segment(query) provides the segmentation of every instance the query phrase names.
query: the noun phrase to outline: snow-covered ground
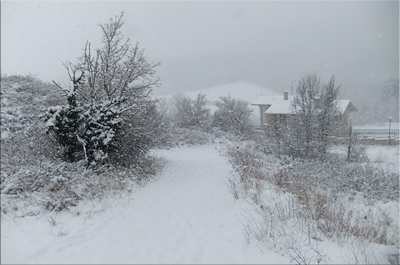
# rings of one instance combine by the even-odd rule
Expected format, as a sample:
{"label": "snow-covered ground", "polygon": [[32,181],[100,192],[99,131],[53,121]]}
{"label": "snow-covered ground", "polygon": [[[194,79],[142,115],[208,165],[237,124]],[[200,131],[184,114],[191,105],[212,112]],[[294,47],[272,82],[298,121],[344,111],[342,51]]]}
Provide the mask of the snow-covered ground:
{"label": "snow-covered ground", "polygon": [[399,147],[398,145],[394,146],[388,146],[370,145],[372,146],[367,146],[366,152],[370,162],[375,163],[381,164],[383,167],[388,169],[392,171],[393,172],[399,173]]}
{"label": "snow-covered ground", "polygon": [[[353,126],[353,129],[367,129],[384,130],[388,130],[389,128],[389,122],[385,122],[387,123],[382,123],[370,124],[358,126]],[[398,130],[400,129],[399,124],[398,122],[392,122],[390,126],[392,130],[396,129]]]}
{"label": "snow-covered ground", "polygon": [[230,168],[226,160],[218,154],[213,146],[201,146],[197,147],[187,147],[161,152],[168,162],[159,176],[144,187],[139,187],[130,194],[124,194],[117,198],[109,198],[101,202],[83,202],[70,212],[49,213],[34,217],[14,218],[3,216],[1,227],[1,263],[113,263],[234,263],[289,263],[289,259],[263,249],[263,253],[255,244],[248,244],[244,238],[242,225],[237,216],[249,205],[243,201],[234,201],[226,185]]}
{"label": "snow-covered ground", "polygon": [[[400,149],[399,145],[390,145],[392,146],[384,145],[365,145],[366,149],[366,153],[370,163],[381,166],[386,169],[388,169],[393,172],[399,173],[400,167],[399,169],[400,163]],[[333,152],[342,154],[344,158],[347,154],[347,146],[344,145],[339,147],[334,148]]]}
{"label": "snow-covered ground", "polygon": [[[256,205],[244,199],[235,200],[227,187],[228,178],[231,168],[226,159],[220,156],[213,145],[204,145],[157,151],[167,161],[160,175],[142,187],[136,187],[131,192],[97,201],[82,202],[68,212],[49,213],[21,218],[16,218],[3,214],[1,222],[1,263],[65,263],[72,264],[107,263],[111,264],[128,263],[247,263],[282,264],[294,263],[288,257],[279,255],[254,241],[247,242],[243,225],[243,213],[256,212]],[[324,251],[329,257],[326,261],[333,264],[346,263],[355,260],[354,250],[348,251],[346,246],[340,246],[332,241],[328,240],[320,243]],[[373,262],[387,263],[388,248],[375,247]],[[378,154],[387,155],[397,151],[391,147],[380,149],[377,145],[376,150],[368,151],[371,160]],[[391,207],[398,211],[398,207],[392,206],[393,203],[381,207]],[[355,251],[362,256],[362,248]]]}

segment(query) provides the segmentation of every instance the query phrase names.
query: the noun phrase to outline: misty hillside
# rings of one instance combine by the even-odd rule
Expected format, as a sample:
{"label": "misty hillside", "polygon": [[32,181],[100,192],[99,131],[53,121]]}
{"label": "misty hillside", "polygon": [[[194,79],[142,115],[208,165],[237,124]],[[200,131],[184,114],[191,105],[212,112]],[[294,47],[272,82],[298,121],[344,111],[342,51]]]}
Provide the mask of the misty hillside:
{"label": "misty hillside", "polygon": [[158,74],[162,82],[162,86],[154,91],[158,95],[202,89],[235,82],[242,80],[278,91],[289,88],[293,77],[298,75],[298,73],[292,73],[288,66],[283,63],[276,58],[276,54],[269,54],[257,53],[255,54],[214,54],[206,56],[181,57],[167,58],[161,58],[162,63],[158,70]]}
{"label": "misty hillside", "polygon": [[[218,101],[220,97],[229,95],[233,98],[237,98],[246,101],[250,103],[254,101],[258,97],[264,95],[278,95],[278,93],[270,89],[254,84],[243,81],[241,82],[237,82],[201,89],[183,92],[186,95],[193,99],[200,93],[205,94],[209,102],[213,102]],[[168,98],[172,96],[171,94],[167,95],[160,96],[160,98]]]}

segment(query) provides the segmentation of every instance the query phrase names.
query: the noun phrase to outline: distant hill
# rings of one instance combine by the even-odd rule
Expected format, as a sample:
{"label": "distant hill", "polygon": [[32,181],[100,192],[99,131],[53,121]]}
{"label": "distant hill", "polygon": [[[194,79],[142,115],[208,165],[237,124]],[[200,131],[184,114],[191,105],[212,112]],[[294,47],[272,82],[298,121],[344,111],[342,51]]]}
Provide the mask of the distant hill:
{"label": "distant hill", "polygon": [[[199,93],[205,94],[209,102],[213,102],[218,101],[220,97],[224,96],[228,96],[230,94],[232,98],[240,99],[246,101],[250,103],[254,101],[258,97],[262,95],[266,96],[267,95],[279,95],[278,93],[272,90],[255,84],[244,82],[236,82],[232,83],[196,90],[184,92],[182,93],[194,99],[197,95]],[[163,96],[159,96],[159,98],[169,98],[173,95],[165,95]]]}
{"label": "distant hill", "polygon": [[[207,88],[185,92],[181,93],[193,99],[200,93],[205,94],[208,101],[209,108],[213,111],[216,109],[215,105],[215,101],[218,101],[220,97],[229,95],[233,98],[243,100],[248,102],[249,106],[253,111],[252,117],[251,119],[254,124],[258,124],[259,118],[259,110],[257,106],[250,105],[254,100],[260,96],[270,96],[279,95],[279,93],[267,88],[254,84],[246,82],[236,82]],[[157,98],[171,99],[173,95],[164,95],[162,96],[158,96]]]}

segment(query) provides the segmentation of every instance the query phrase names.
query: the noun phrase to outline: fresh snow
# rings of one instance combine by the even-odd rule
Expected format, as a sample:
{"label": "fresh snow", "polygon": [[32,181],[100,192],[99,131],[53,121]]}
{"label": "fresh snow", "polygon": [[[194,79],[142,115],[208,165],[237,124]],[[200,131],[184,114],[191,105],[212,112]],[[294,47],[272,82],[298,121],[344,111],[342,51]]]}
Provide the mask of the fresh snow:
{"label": "fresh snow", "polygon": [[105,199],[101,201],[83,202],[69,212],[49,213],[31,217],[17,218],[3,215],[1,229],[1,263],[82,263],[205,263],[290,263],[289,259],[266,249],[261,250],[256,244],[246,242],[239,216],[249,205],[246,201],[234,200],[227,187],[227,177],[231,169],[227,161],[218,154],[214,146],[199,146],[160,151],[167,161],[161,174],[144,186],[133,189],[131,193]]}
{"label": "fresh snow", "polygon": [[[215,145],[204,145],[157,151],[156,154],[163,157],[166,162],[161,173],[143,186],[135,186],[128,192],[106,198],[100,201],[83,201],[68,212],[44,212],[37,216],[14,217],[10,214],[2,214],[1,227],[1,263],[31,263],[44,264],[48,263],[81,264],[106,263],[110,264],[135,263],[245,263],[284,264],[293,263],[289,257],[279,255],[253,239],[247,242],[244,226],[246,222],[246,213],[256,213],[257,205],[246,199],[235,200],[229,190],[227,184],[232,169],[225,158],[220,156]],[[325,262],[333,264],[353,263],[356,259],[363,260],[365,247],[347,243],[342,246],[326,238],[318,244],[328,258]],[[367,153],[373,163],[386,163],[394,169],[399,166],[399,147],[386,146],[368,148]],[[397,252],[396,247],[372,244],[367,248],[375,253],[368,255],[368,261],[374,263],[388,263],[388,256]],[[398,202],[380,203],[379,208],[388,210],[394,224],[398,224]],[[268,190],[265,194],[278,201],[287,195],[278,195],[272,190]],[[293,231],[293,239],[301,240],[302,236],[300,231]],[[363,205],[362,199],[353,203],[356,208]]]}

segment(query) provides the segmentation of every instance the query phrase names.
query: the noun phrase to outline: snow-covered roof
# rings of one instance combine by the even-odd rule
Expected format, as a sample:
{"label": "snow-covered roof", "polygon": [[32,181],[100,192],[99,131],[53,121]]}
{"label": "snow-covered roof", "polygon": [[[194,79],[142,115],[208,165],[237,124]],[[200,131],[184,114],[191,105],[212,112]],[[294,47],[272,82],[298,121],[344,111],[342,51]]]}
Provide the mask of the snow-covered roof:
{"label": "snow-covered roof", "polygon": [[338,100],[338,101],[337,105],[339,109],[341,112],[341,114],[345,114],[344,113],[348,107],[349,109],[350,107],[350,111],[357,111],[357,110],[353,104],[352,104],[350,100]]}
{"label": "snow-covered roof", "polygon": [[275,96],[261,96],[256,99],[252,104],[253,105],[272,105],[278,103],[282,101],[287,101],[291,102],[293,100],[293,96],[288,95],[288,100],[284,100],[284,96],[282,95],[277,96],[273,95]]}
{"label": "snow-covered roof", "polygon": [[[293,96],[288,96],[288,100],[284,100],[284,99],[283,95],[279,96],[261,96],[256,99],[252,104],[253,105],[270,105],[270,107],[266,110],[265,114],[293,114],[294,112],[293,108],[292,108],[291,104],[293,100]],[[345,99],[347,100],[337,100],[337,104],[339,111],[340,109],[341,114],[344,114],[347,108],[350,108],[350,111],[357,111],[357,110],[351,102],[352,101]]]}
{"label": "snow-covered roof", "polygon": [[280,96],[261,96],[256,99],[252,104],[253,105],[268,105],[270,106],[265,113],[270,114],[288,114],[293,113],[291,107],[291,103],[293,99],[293,96],[289,95],[287,100],[285,100],[283,95],[278,95]]}
{"label": "snow-covered roof", "polygon": [[294,112],[293,108],[292,107],[292,101],[289,97],[289,100],[283,100],[285,99],[280,100],[273,104],[267,109],[265,113],[268,114],[293,114]]}

